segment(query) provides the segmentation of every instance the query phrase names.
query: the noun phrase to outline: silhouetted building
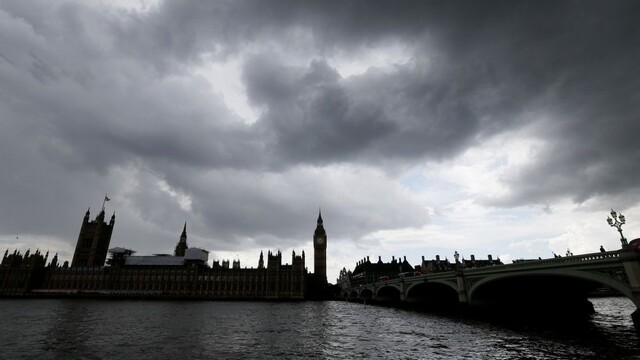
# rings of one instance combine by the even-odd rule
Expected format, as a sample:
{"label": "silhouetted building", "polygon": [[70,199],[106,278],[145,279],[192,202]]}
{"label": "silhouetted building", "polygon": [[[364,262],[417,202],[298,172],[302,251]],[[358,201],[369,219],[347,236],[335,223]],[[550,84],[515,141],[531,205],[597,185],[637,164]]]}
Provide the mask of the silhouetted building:
{"label": "silhouetted building", "polygon": [[391,262],[383,263],[380,256],[377,263],[370,262],[369,257],[363,259],[357,262],[354,271],[350,274],[349,279],[351,283],[356,285],[374,282],[383,277],[394,278],[402,273],[414,271],[414,267],[408,263],[405,256],[403,261],[396,259],[394,255]]}
{"label": "silhouetted building", "polygon": [[317,221],[317,226],[315,230],[313,238],[314,252],[314,277],[317,288],[322,289],[327,284],[326,267],[327,234],[323,226],[323,220],[320,212]]}
{"label": "silhouetted building", "polygon": [[494,261],[493,256],[489,254],[487,259],[476,259],[474,255],[471,255],[469,261],[462,258],[458,264],[452,263],[447,259],[441,260],[438,254],[434,260],[425,260],[424,255],[422,258],[422,262],[419,269],[424,274],[437,272],[452,271],[458,266],[466,268],[474,268],[491,266],[503,264],[499,258]]}
{"label": "silhouetted building", "polygon": [[[0,265],[0,295],[17,296],[21,296],[29,293],[32,289],[37,288],[41,285],[44,275],[44,269],[48,256],[48,252],[43,256],[38,249],[32,255],[29,250],[23,255],[16,250],[10,255],[7,249]],[[57,256],[51,261],[57,263]]]}
{"label": "silhouetted building", "polygon": [[[104,223],[104,208],[94,221],[89,221],[89,211],[85,214],[71,266],[59,266],[57,255],[46,265],[48,254],[44,256],[38,251],[34,254],[21,255],[17,250],[10,254],[6,251],[0,267],[0,296],[99,296],[240,299],[304,299],[309,292],[316,296],[326,289],[326,235],[320,214],[314,236],[314,248],[315,266],[318,276],[311,278],[306,269],[304,251],[299,255],[292,253],[291,264],[283,264],[281,251],[268,252],[266,263],[261,251],[257,268],[241,268],[240,260],[234,260],[231,268],[228,260],[214,261],[212,267],[208,266],[208,250],[187,247],[186,222],[173,255],[163,254],[144,256],[136,255],[134,250],[118,247],[107,250],[115,222],[115,213],[109,224]],[[104,265],[107,252],[111,255]]]}
{"label": "silhouetted building", "polygon": [[95,267],[104,266],[115,221],[115,212],[108,223],[104,222],[105,213],[103,208],[94,221],[89,221],[90,213],[88,208],[83,220],[75,249],[71,265],[73,267]]}
{"label": "silhouetted building", "polygon": [[185,256],[185,253],[188,248],[187,241],[186,226],[186,222],[185,222],[182,234],[181,233],[180,239],[177,245],[176,246],[174,253],[175,256]]}

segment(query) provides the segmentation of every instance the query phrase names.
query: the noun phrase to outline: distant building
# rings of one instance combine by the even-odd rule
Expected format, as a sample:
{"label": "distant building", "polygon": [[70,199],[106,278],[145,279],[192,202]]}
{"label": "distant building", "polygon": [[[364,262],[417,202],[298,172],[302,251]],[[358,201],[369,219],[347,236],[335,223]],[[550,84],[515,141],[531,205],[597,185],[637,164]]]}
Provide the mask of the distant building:
{"label": "distant building", "polygon": [[115,221],[115,212],[108,223],[104,222],[105,213],[103,208],[94,221],[89,221],[90,213],[89,208],[84,216],[74,253],[71,266],[74,267],[95,267],[104,266]]}
{"label": "distant building", "polygon": [[[449,262],[449,259],[441,260],[438,254],[434,260],[425,260],[424,255],[422,258],[422,262],[420,266],[420,271],[425,274],[430,273],[448,271],[454,271],[457,264]],[[482,259],[476,259],[474,255],[470,255],[470,260],[461,259],[457,265],[466,268],[475,268],[499,265],[504,265],[498,257],[495,261],[490,253],[486,260]]]}
{"label": "distant building", "polygon": [[133,255],[134,251],[117,247],[109,250],[111,257],[107,262],[111,267],[134,266],[180,266],[192,264],[195,264],[199,266],[206,266],[208,259],[208,251],[197,248],[190,248],[186,250],[184,256],[174,256],[166,254],[160,254],[145,256],[137,256]]}
{"label": "distant building", "polygon": [[425,260],[423,255],[421,265],[412,266],[406,259],[406,255],[402,260],[393,256],[391,262],[384,263],[380,256],[377,262],[373,263],[367,257],[357,262],[354,271],[349,271],[344,267],[340,272],[337,283],[341,289],[348,289],[361,284],[367,284],[379,281],[392,279],[404,276],[409,276],[441,272],[455,271],[456,267],[473,268],[499,265],[503,265],[499,258],[494,260],[490,254],[486,260],[477,260],[474,255],[470,255],[470,260],[461,259],[458,264],[452,263],[447,259],[442,260],[438,254],[434,260]]}
{"label": "distant building", "polygon": [[406,272],[414,271],[414,267],[406,260],[406,256],[403,261],[392,256],[392,261],[384,264],[380,256],[376,263],[372,263],[368,257],[356,263],[356,266],[352,273],[350,273],[349,279],[352,284],[356,285],[374,282],[383,277],[393,278],[398,276],[398,274]]}
{"label": "distant building", "polygon": [[[239,260],[234,260],[231,268],[228,260],[214,261],[212,267],[208,265],[209,251],[197,248],[189,248],[187,244],[186,221],[173,255],[163,254],[143,256],[130,249],[119,247],[108,249],[115,220],[115,213],[109,224],[104,223],[104,208],[93,222],[89,220],[89,210],[85,214],[71,265],[59,266],[57,255],[47,264],[48,253],[44,256],[39,252],[22,255],[16,250],[12,255],[7,250],[0,265],[0,296],[102,296],[223,299],[283,299],[288,300],[303,299],[309,296],[320,297],[326,289],[326,236],[321,215],[319,215],[314,236],[314,257],[316,274],[309,274],[306,269],[304,251],[299,255],[292,251],[291,264],[282,264],[282,252],[268,252],[266,263],[261,251],[257,268],[241,268]],[[111,256],[106,260],[107,252]]]}
{"label": "distant building", "polygon": [[313,242],[314,248],[314,274],[316,282],[319,287],[323,287],[327,285],[326,266],[327,235],[323,225],[323,220],[320,212],[317,221],[317,226],[314,232]]}
{"label": "distant building", "polygon": [[[0,295],[11,296],[22,296],[28,293],[30,289],[37,287],[42,283],[44,276],[44,268],[49,254],[43,255],[37,249],[35,253],[31,254],[29,250],[23,255],[16,250],[11,254],[6,250],[0,265]],[[57,255],[52,259],[51,264],[57,265]]]}
{"label": "distant building", "polygon": [[187,241],[186,226],[186,222],[185,222],[182,234],[181,233],[180,239],[175,249],[174,254],[177,257],[181,257],[185,256],[185,253],[188,248]]}

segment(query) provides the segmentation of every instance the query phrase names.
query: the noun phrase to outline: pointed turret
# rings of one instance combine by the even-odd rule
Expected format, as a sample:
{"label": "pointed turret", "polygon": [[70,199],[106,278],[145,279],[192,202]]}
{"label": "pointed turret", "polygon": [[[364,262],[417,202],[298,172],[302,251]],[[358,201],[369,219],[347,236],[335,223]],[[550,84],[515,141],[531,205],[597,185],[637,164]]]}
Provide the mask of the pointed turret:
{"label": "pointed turret", "polygon": [[323,291],[327,283],[326,276],[326,257],[327,239],[327,235],[323,225],[323,221],[320,209],[317,221],[317,226],[314,232],[313,240],[314,254],[314,274],[316,285],[315,283],[316,290],[320,293]]}
{"label": "pointed turret", "polygon": [[188,249],[187,241],[186,224],[187,226],[186,220],[184,226],[184,227],[178,243],[176,246],[174,253],[175,256],[179,256],[184,257],[185,255],[186,250]]}
{"label": "pointed turret", "polygon": [[56,253],[50,264],[51,267],[57,267],[58,263],[58,254]]}
{"label": "pointed turret", "polygon": [[321,211],[319,209],[319,215],[317,221],[317,226],[314,233],[315,236],[322,235],[326,235],[326,232],[323,226],[323,220],[321,215]]}
{"label": "pointed turret", "polygon": [[90,219],[90,207],[85,213],[76,244],[71,264],[72,267],[100,267],[104,266],[108,251],[110,241],[114,226],[114,217],[109,224],[105,222],[105,212],[103,207],[96,218],[92,222]]}
{"label": "pointed turret", "polygon": [[261,251],[259,260],[258,269],[264,269],[264,265],[263,252]]}

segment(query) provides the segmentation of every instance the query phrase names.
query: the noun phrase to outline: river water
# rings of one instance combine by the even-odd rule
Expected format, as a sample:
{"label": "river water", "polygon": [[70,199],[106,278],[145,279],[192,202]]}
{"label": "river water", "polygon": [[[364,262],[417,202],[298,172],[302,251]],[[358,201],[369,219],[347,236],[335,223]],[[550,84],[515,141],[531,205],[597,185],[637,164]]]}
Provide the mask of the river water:
{"label": "river water", "polygon": [[266,302],[78,300],[66,299],[0,300],[0,359],[278,359],[301,358],[328,359],[627,359],[640,359],[640,340],[629,317],[635,306],[626,298],[591,298],[596,312],[589,320],[575,326],[532,326],[519,324],[503,325],[464,317],[438,315],[346,302],[319,302],[273,303]]}

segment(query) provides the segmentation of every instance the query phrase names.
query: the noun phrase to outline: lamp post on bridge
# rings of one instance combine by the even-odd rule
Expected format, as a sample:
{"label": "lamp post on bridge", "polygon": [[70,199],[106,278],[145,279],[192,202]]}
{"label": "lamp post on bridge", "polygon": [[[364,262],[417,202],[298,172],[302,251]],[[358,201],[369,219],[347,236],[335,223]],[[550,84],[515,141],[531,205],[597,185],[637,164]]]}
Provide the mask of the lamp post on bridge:
{"label": "lamp post on bridge", "polygon": [[607,216],[607,221],[610,226],[613,227],[617,228],[618,232],[620,233],[622,246],[623,249],[628,247],[628,243],[622,232],[622,225],[625,224],[625,218],[623,214],[621,212],[619,215],[612,209],[610,213],[611,217]]}
{"label": "lamp post on bridge", "polygon": [[623,234],[621,228],[625,221],[624,215],[620,214],[618,215],[612,208],[610,217],[606,218],[609,225],[616,228],[620,234],[623,251],[619,253],[621,263],[623,264],[628,282],[630,286],[631,293],[630,297],[636,305],[637,309],[631,314],[632,319],[637,333],[640,334],[640,304],[640,278],[640,251],[631,251],[630,246]]}

